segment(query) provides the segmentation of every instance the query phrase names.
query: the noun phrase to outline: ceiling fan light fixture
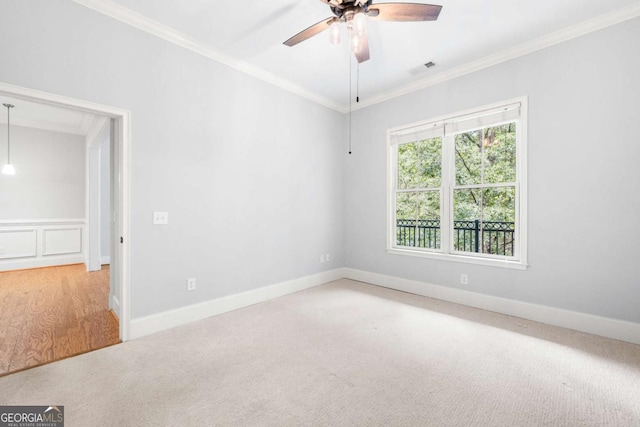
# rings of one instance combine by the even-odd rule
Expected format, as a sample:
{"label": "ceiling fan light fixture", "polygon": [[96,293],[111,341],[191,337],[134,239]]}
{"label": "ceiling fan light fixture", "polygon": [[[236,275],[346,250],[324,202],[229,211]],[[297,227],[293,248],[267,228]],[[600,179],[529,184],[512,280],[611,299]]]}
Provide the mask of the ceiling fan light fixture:
{"label": "ceiling fan light fixture", "polygon": [[366,29],[366,25],[367,21],[365,13],[361,10],[360,9],[355,15],[353,19],[353,30],[359,34],[359,35],[363,35],[365,33]]}
{"label": "ceiling fan light fixture", "polygon": [[329,36],[330,43],[335,44],[335,45],[340,44],[341,40],[341,33],[340,22],[337,20],[330,25]]}
{"label": "ceiling fan light fixture", "polygon": [[366,28],[366,16],[361,8],[357,9],[352,9],[345,12],[344,19],[345,19],[350,39],[350,46],[353,53],[357,54],[362,50],[363,40],[366,36],[365,32]]}
{"label": "ceiling fan light fixture", "polygon": [[351,43],[351,48],[353,52],[354,53],[358,53],[360,50],[362,46],[361,40],[361,36],[356,32],[353,32],[350,37]]}

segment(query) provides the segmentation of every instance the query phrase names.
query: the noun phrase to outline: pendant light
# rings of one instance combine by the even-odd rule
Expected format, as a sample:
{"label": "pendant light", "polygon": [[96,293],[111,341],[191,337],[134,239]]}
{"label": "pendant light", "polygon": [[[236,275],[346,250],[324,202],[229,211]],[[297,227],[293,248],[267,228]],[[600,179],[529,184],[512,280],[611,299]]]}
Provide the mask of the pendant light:
{"label": "pendant light", "polygon": [[6,103],[2,105],[4,105],[7,109],[7,154],[7,162],[4,166],[2,170],[2,174],[9,175],[15,175],[15,169],[10,160],[10,109],[15,107],[13,105]]}

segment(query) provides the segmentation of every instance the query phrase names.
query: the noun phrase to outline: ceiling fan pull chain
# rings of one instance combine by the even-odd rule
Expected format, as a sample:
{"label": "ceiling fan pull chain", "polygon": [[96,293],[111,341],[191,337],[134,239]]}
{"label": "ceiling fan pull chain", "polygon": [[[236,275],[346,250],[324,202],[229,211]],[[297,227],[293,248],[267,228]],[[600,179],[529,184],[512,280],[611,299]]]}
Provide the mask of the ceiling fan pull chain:
{"label": "ceiling fan pull chain", "polygon": [[349,150],[348,154],[351,155],[352,153],[352,97],[352,59],[349,53],[349,96],[348,100],[349,104]]}
{"label": "ceiling fan pull chain", "polygon": [[356,102],[359,103],[359,61],[357,64],[357,70],[356,87]]}

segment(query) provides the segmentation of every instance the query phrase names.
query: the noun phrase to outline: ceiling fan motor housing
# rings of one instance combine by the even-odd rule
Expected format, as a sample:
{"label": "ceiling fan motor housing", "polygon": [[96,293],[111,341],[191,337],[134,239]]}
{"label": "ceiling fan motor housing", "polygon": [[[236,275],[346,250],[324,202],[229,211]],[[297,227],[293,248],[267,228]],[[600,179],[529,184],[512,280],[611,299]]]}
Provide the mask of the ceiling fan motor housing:
{"label": "ceiling fan motor housing", "polygon": [[346,21],[356,13],[360,11],[367,13],[369,7],[372,3],[372,0],[363,1],[361,0],[346,0],[338,5],[331,5],[330,8],[334,15],[342,21]]}

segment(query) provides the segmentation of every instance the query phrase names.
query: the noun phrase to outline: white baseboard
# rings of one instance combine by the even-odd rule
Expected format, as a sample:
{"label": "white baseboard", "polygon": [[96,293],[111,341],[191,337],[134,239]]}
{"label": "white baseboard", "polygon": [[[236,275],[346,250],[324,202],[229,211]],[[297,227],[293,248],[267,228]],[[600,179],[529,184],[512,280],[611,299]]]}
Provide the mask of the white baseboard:
{"label": "white baseboard", "polygon": [[[386,275],[348,268],[340,268],[204,302],[132,320],[130,332],[130,339],[138,338],[192,322],[245,307],[343,278],[351,279],[410,293],[465,305],[512,316],[633,343],[640,344],[640,324],[567,310],[488,295]],[[112,297],[110,303],[113,310],[119,315],[119,304],[116,297]]]}
{"label": "white baseboard", "polygon": [[339,279],[344,278],[344,269],[340,268],[260,288],[196,304],[175,309],[132,320],[130,324],[130,331],[129,338],[134,339],[203,319],[252,305]]}
{"label": "white baseboard", "polygon": [[86,261],[82,254],[77,254],[75,255],[53,256],[41,258],[42,257],[16,260],[2,260],[0,263],[0,271],[8,271],[46,267],[67,265],[83,263]]}
{"label": "white baseboard", "polygon": [[104,256],[100,258],[101,265],[109,265],[110,263],[110,256]]}
{"label": "white baseboard", "polygon": [[109,306],[111,310],[113,310],[117,317],[120,319],[120,302],[117,296],[112,294],[110,294],[109,302]]}
{"label": "white baseboard", "polygon": [[640,324],[551,307],[493,296],[411,280],[354,269],[344,268],[344,274],[346,278],[419,295],[461,304],[486,310],[530,320],[633,343],[640,344]]}

